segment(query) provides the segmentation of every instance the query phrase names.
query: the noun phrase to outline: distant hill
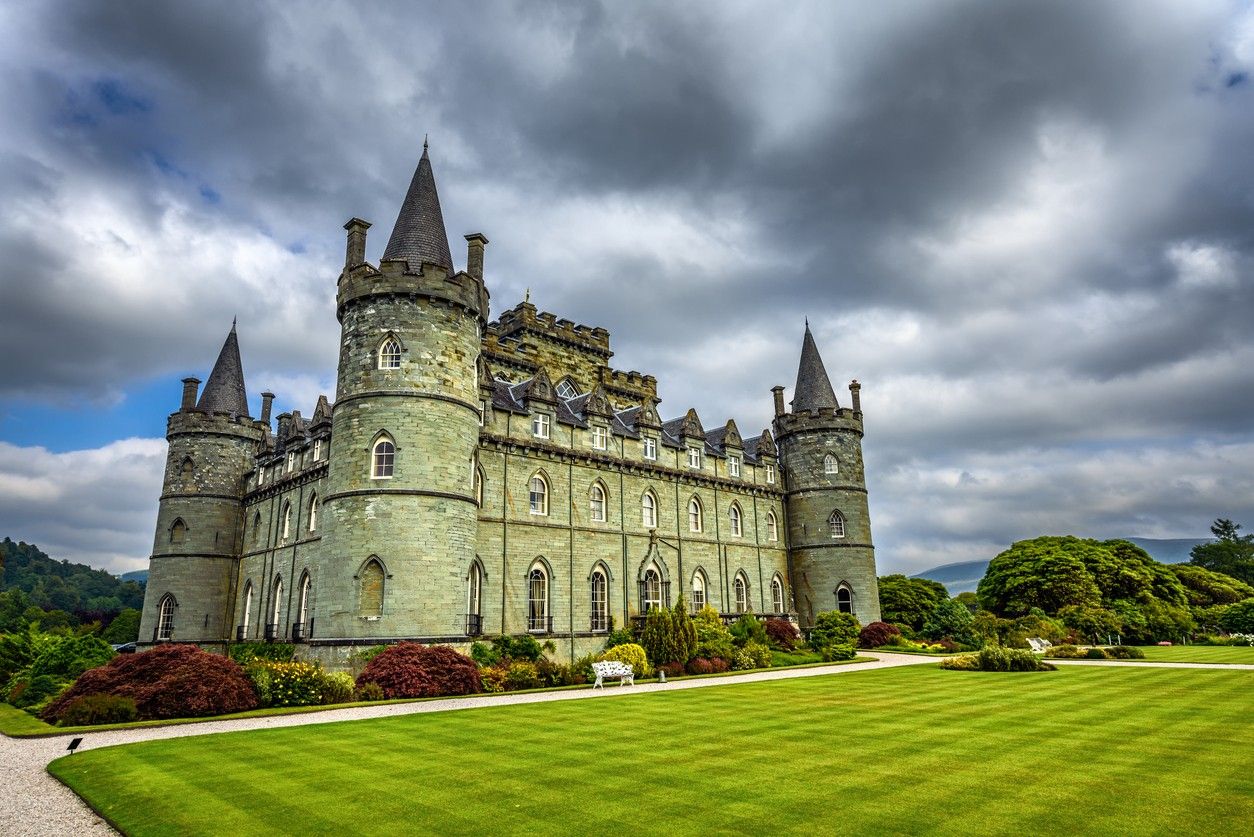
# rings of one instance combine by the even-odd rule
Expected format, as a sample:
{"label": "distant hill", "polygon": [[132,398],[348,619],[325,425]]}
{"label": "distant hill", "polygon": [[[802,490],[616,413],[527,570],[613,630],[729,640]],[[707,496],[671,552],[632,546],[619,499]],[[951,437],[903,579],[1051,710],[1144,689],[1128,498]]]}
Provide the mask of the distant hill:
{"label": "distant hill", "polygon": [[[951,595],[975,590],[988,567],[989,560],[978,560],[941,565],[916,574],[912,577],[925,578],[937,581],[945,585]],[[1131,542],[1142,548],[1153,558],[1161,563],[1184,563],[1190,559],[1190,552],[1195,545],[1209,542],[1211,539],[1157,539],[1129,537],[1123,539]]]}
{"label": "distant hill", "polygon": [[19,589],[28,594],[33,604],[46,610],[60,610],[72,613],[101,612],[117,612],[125,608],[142,608],[144,593],[143,584],[118,578],[108,572],[82,564],[54,560],[34,545],[14,541],[6,537],[0,544],[0,553],[3,557],[3,590]]}
{"label": "distant hill", "polygon": [[133,581],[142,585],[146,585],[149,570],[145,569],[124,573],[119,577],[124,581]]}

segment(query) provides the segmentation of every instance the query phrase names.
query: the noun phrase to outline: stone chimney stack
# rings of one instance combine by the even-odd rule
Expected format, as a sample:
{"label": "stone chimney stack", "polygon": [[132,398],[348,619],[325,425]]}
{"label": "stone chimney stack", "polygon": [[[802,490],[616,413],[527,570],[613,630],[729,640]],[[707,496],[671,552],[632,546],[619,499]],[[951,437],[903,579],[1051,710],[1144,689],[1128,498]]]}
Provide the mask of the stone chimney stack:
{"label": "stone chimney stack", "polygon": [[776,386],[771,389],[774,397],[774,408],[776,416],[781,416],[785,414],[784,391],[784,387],[780,386]]}
{"label": "stone chimney stack", "polygon": [[182,380],[183,386],[182,397],[180,409],[184,411],[195,408],[200,380],[194,377],[189,377]]}
{"label": "stone chimney stack", "polygon": [[855,379],[850,382],[849,386],[852,402],[852,409],[855,415],[861,415],[860,398],[860,383]]}
{"label": "stone chimney stack", "polygon": [[353,217],[343,226],[348,232],[346,254],[345,269],[348,270],[365,263],[365,248],[367,231],[371,224],[361,219]]}
{"label": "stone chimney stack", "polygon": [[272,403],[275,397],[274,393],[267,391],[261,394],[262,400],[262,405],[260,422],[269,426],[271,419]]}
{"label": "stone chimney stack", "polygon": [[484,255],[485,246],[490,242],[482,233],[475,232],[465,236],[468,243],[468,251],[467,272],[481,282],[483,281]]}
{"label": "stone chimney stack", "polygon": [[291,414],[286,412],[281,414],[277,417],[278,421],[278,438],[281,440],[286,439],[289,434],[291,419]]}

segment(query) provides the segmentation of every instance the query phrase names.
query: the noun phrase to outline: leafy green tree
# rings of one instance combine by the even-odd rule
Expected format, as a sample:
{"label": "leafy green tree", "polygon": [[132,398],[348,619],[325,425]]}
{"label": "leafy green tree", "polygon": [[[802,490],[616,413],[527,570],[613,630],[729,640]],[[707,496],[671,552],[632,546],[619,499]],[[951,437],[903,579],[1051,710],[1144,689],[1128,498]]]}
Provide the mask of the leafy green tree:
{"label": "leafy green tree", "polygon": [[1196,545],[1191,551],[1190,564],[1233,577],[1247,584],[1254,584],[1254,535],[1239,535],[1242,525],[1223,518],[1215,520],[1210,529],[1217,539],[1209,543]]}
{"label": "leafy green tree", "polygon": [[122,644],[137,641],[141,617],[141,611],[133,608],[126,608],[113,620],[102,634],[102,639],[111,644]]}
{"label": "leafy green tree", "polygon": [[730,632],[723,623],[719,613],[707,604],[695,616],[693,620],[697,638],[697,646],[695,656],[711,659],[716,658],[732,661],[735,654],[735,646]]}
{"label": "leafy green tree", "polygon": [[747,612],[740,616],[730,629],[731,634],[736,645],[742,648],[752,641],[761,645],[768,645],[768,639],[765,626],[753,613]]}
{"label": "leafy green tree", "polygon": [[671,613],[669,609],[659,606],[648,611],[639,644],[644,648],[651,663],[656,666],[675,661],[675,650]]}
{"label": "leafy green tree", "polygon": [[1189,605],[1195,607],[1207,607],[1234,603],[1254,596],[1254,587],[1231,576],[1191,564],[1168,565],[1168,569],[1173,572],[1185,588]]}
{"label": "leafy green tree", "polygon": [[961,644],[976,647],[982,646],[983,643],[973,627],[973,617],[967,607],[952,599],[946,598],[937,604],[925,622],[922,631],[924,636],[933,639],[941,639],[947,637]]}
{"label": "leafy green tree", "polygon": [[1104,642],[1107,636],[1119,634],[1123,626],[1123,621],[1115,612],[1099,607],[1069,605],[1060,609],[1059,616],[1065,625],[1091,641],[1096,642]]}
{"label": "leafy green tree", "polygon": [[980,610],[978,599],[974,591],[964,591],[953,597],[955,601],[961,604],[969,610],[973,615]]}
{"label": "leafy green tree", "polygon": [[687,607],[684,597],[681,591],[671,614],[671,619],[674,636],[676,661],[686,664],[690,660],[696,655],[697,637],[695,625]]}
{"label": "leafy green tree", "polygon": [[1249,635],[1254,634],[1254,597],[1228,606],[1221,619],[1221,624],[1224,629],[1232,633],[1239,633]]}
{"label": "leafy green tree", "polygon": [[878,577],[878,585],[882,621],[906,625],[915,631],[921,630],[928,616],[939,602],[949,598],[948,590],[939,582],[923,578],[908,578],[900,573]]}
{"label": "leafy green tree", "polygon": [[830,646],[839,645],[852,645],[856,643],[862,627],[856,618],[852,614],[833,611],[825,611],[817,615],[809,636],[809,643],[813,649],[820,651]]}
{"label": "leafy green tree", "polygon": [[1045,536],[1016,543],[993,559],[977,588],[977,596],[982,607],[1001,616],[1018,616],[1027,614],[1035,606],[1047,613],[1054,613],[1068,605],[1096,607],[1101,604],[1101,593],[1084,559],[1085,553],[1101,549],[1096,541],[1085,541],[1072,537]]}

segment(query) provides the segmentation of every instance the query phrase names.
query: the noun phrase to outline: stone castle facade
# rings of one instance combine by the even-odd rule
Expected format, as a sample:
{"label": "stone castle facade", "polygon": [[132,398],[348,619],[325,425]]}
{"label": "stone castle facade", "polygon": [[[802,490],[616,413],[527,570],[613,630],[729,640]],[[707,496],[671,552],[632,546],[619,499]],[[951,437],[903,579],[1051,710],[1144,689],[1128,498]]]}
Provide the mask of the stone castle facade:
{"label": "stone castle facade", "polygon": [[806,627],[823,610],[851,611],[864,623],[880,618],[861,446],[863,422],[857,381],[850,383],[850,407],[840,407],[807,325],[791,410],[775,386],[773,431],[743,437],[733,420],[708,431],[695,411],[663,421],[654,376],[612,369],[609,332],[556,318],[525,301],[491,321],[483,271],[486,236],[469,234],[466,270],[454,270],[428,152],[425,148],[379,265],[365,262],[366,221],[349,220],[345,264],[338,280],[337,315],[342,327],[335,402],[322,396],[308,418],[295,411],[271,418],[272,393],[262,393],[261,416],[251,418],[234,325],[202,391],[196,378],[185,379],[181,407],[168,418],[169,447],[140,636],[143,643],[181,641],[219,647],[231,641],[268,639],[303,644],[303,656],[339,667],[355,647],[402,639],[463,645],[480,636],[529,633],[554,641],[563,657],[599,650],[605,632],[682,595],[693,607],[708,604],[730,617],[741,612],[788,616]]}

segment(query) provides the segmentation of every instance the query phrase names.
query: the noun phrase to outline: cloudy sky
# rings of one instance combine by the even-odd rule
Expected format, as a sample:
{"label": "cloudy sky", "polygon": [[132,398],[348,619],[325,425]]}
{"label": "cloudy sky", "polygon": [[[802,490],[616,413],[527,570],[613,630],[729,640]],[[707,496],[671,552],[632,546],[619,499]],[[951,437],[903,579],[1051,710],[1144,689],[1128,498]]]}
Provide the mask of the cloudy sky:
{"label": "cloudy sky", "polygon": [[1014,540],[1044,534],[1202,538],[1216,515],[1254,523],[1254,12],[1234,3],[598,3],[44,2],[0,5],[0,534],[37,543],[52,555],[122,571],[146,566],[160,484],[165,416],[178,405],[181,376],[205,376],[235,315],[251,399],[273,388],[279,409],[311,410],[320,391],[333,396],[338,330],[332,305],[347,217],[374,221],[367,256],[378,259],[427,133],[456,262],[464,266],[463,233],[484,231],[494,312],[513,306],[528,289],[539,308],[612,331],[616,366],[657,375],[666,418],[695,406],[708,427],[734,417],[745,433],[769,424],[772,384],[792,385],[807,315],[839,394],[854,376],[863,382],[868,480],[880,572],[915,571],[946,562],[990,557]]}

